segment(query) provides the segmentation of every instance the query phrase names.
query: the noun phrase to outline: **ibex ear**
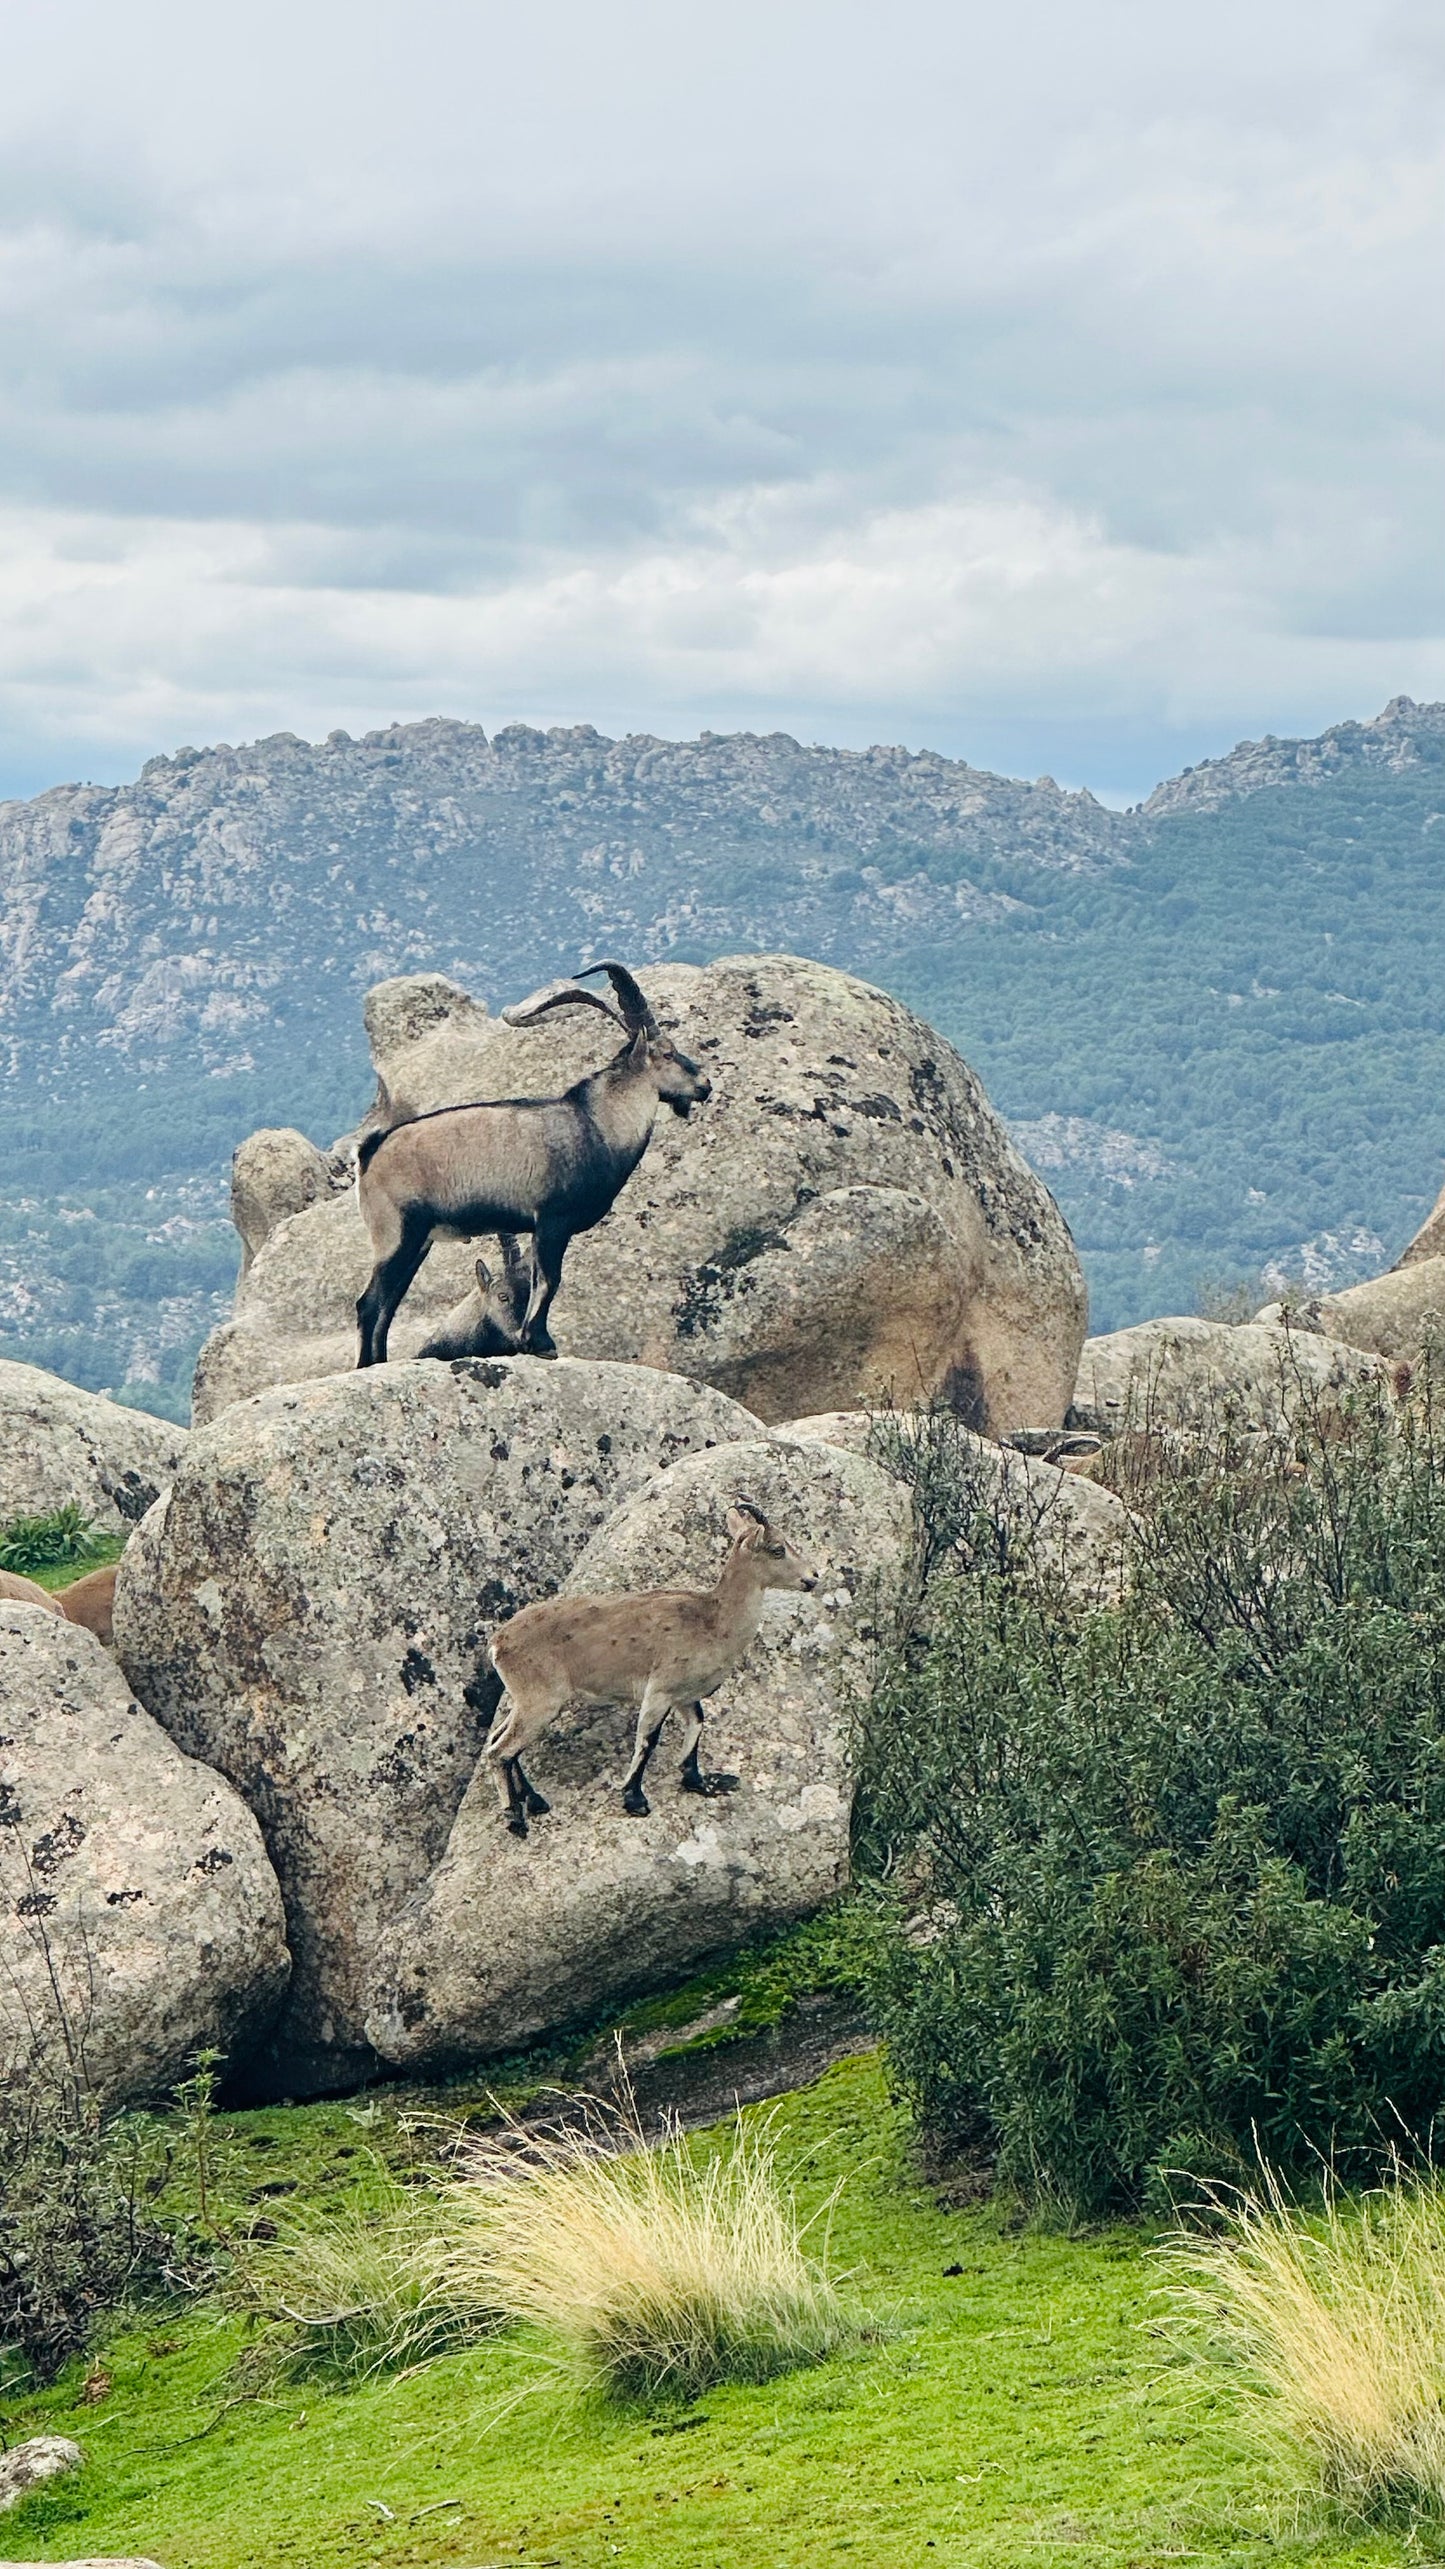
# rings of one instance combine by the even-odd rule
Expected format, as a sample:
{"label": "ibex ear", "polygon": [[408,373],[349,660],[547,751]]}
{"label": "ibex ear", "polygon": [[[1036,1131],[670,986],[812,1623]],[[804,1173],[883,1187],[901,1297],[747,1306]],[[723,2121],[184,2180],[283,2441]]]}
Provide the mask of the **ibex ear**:
{"label": "ibex ear", "polygon": [[484,1258],[478,1257],[475,1262],[475,1275],[477,1284],[484,1295],[491,1291],[493,1280],[491,1272]]}

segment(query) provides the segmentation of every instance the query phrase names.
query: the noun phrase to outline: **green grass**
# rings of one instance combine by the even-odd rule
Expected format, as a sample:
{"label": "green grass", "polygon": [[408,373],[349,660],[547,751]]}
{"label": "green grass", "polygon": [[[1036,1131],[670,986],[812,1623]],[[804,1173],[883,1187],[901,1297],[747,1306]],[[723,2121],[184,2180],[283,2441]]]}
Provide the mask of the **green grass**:
{"label": "green grass", "polygon": [[[876,2058],[848,2061],[778,2111],[779,2161],[794,2168],[804,2211],[845,2178],[832,2256],[856,2305],[883,2321],[882,2333],[765,2386],[712,2390],[690,2408],[616,2410],[579,2393],[524,2332],[509,2333],[410,2376],[330,2391],[316,2381],[257,2383],[232,2369],[248,2343],[243,2323],[206,2304],[149,2313],[99,2350],[112,2387],[88,2405],[82,2363],[49,2392],[12,2402],[0,2415],[6,2440],[41,2430],[76,2434],[88,2467],[5,2520],[4,2557],[30,2562],[141,2551],[172,2569],[371,2569],[514,2569],[808,2569],[852,2559],[873,2569],[1149,2568],[1185,2559],[1224,2569],[1375,2569],[1433,2555],[1404,2537],[1282,2530],[1274,2524],[1227,2385],[1174,2361],[1153,2325],[1155,2272],[1145,2232],[1123,2227],[1076,2238],[1012,2229],[998,2208],[942,2209],[915,2176]],[[386,2101],[358,2108],[332,2104],[221,2117],[222,2194],[261,2213],[277,2185],[335,2203],[377,2184],[377,2160],[405,2158],[405,2143]]]}
{"label": "green grass", "polygon": [[30,1568],[23,1574],[48,1591],[56,1591],[64,1588],[91,1570],[112,1564],[121,1558],[127,1538],[100,1535],[93,1538],[93,1548],[80,1560],[44,1564]]}

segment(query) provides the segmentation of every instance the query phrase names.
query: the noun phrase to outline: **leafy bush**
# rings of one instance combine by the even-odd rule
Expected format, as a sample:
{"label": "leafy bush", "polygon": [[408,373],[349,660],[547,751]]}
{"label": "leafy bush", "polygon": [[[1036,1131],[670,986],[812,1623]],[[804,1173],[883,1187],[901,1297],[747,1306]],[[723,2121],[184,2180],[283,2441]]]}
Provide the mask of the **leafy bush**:
{"label": "leafy bush", "polygon": [[78,1505],[66,1505],[50,1513],[14,1519],[0,1529],[0,1567],[23,1574],[70,1564],[84,1565],[106,1546]]}
{"label": "leafy bush", "polygon": [[8,2082],[0,2103],[0,2361],[44,2382],[85,2346],[97,2320],[129,2297],[175,2281],[190,2246],[189,2223],[159,2205],[170,2174],[169,2156],[156,2126],[139,2116],[106,2117],[80,2080],[39,2072]]}
{"label": "leafy bush", "polygon": [[1274,2177],[1209,2203],[1214,2235],[1181,2237],[1167,2249],[1173,2316],[1204,2361],[1224,2365],[1245,2392],[1245,2415],[1270,2472],[1366,2517],[1445,2505],[1445,2189],[1433,2170],[1417,2175],[1396,2166],[1381,2187],[1353,2203],[1330,2188],[1320,2211],[1300,2210]]}
{"label": "leafy bush", "polygon": [[614,2110],[594,2107],[585,2120],[542,2133],[511,2127],[477,2142],[450,2204],[455,2237],[439,2263],[445,2289],[539,2326],[587,2381],[618,2396],[692,2395],[725,2380],[760,2381],[826,2354],[849,2330],[827,2273],[805,2250],[806,2227],[778,2182],[770,2125],[739,2122],[731,2147],[696,2155],[678,2127],[649,2146],[630,2102]]}
{"label": "leafy bush", "polygon": [[860,1863],[884,1885],[872,1965],[873,2002],[900,2080],[929,2130],[946,2146],[987,2142],[1023,2189],[1087,2213],[1168,2196],[1171,2169],[1228,2177],[1265,2154],[1286,2167],[1324,2150],[1344,2172],[1375,2166],[1390,2136],[1427,2130],[1445,2095],[1445,1440],[1427,1372],[1423,1391],[1402,1418],[1383,1395],[1340,1409],[1306,1401],[1294,1434],[1266,1438],[1224,1419],[1196,1442],[1160,1437],[1149,1474],[1137,1474],[1127,1593],[1117,1605],[1081,1607],[1028,1545],[1001,1546],[989,1524],[941,1570],[883,1666],[860,1748]]}

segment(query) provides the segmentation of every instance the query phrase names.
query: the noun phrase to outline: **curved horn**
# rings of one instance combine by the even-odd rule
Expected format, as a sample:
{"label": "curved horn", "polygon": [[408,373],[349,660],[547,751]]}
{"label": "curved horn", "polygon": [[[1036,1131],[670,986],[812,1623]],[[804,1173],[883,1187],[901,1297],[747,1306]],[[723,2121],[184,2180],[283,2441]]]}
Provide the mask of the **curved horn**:
{"label": "curved horn", "polygon": [[752,1519],[760,1526],[766,1527],[767,1519],[761,1510],[749,1500],[737,1496],[734,1501],[735,1511]]}
{"label": "curved horn", "polygon": [[626,1032],[635,1033],[606,998],[580,987],[575,980],[559,980],[545,986],[526,1000],[501,1011],[502,1021],[512,1028],[529,1026],[550,1011],[569,1006],[584,1006],[599,1010]]}
{"label": "curved horn", "polygon": [[635,978],[627,967],[615,960],[600,960],[582,969],[583,974],[606,973],[612,984],[624,1025],[634,1037],[641,1031],[654,1038],[659,1031],[651,1009]]}

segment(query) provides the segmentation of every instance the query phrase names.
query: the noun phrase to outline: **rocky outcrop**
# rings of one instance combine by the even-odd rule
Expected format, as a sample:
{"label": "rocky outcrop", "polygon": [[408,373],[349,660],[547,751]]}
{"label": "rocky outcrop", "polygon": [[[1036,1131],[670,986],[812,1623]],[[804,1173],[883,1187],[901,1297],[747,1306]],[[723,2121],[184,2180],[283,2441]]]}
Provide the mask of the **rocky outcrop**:
{"label": "rocky outcrop", "polygon": [[188,1432],[161,1419],[122,1406],[35,1367],[0,1360],[0,1526],[17,1517],[45,1514],[73,1505],[106,1534],[128,1533],[172,1478]]}
{"label": "rocky outcrop", "polygon": [[1263,1320],[1238,1326],[1189,1317],[1159,1319],[1088,1341],[1084,1348],[1069,1423],[1109,1435],[1126,1426],[1203,1426],[1226,1412],[1241,1423],[1271,1427],[1289,1416],[1304,1397],[1341,1394],[1359,1385],[1385,1380],[1384,1368],[1366,1355],[1334,1344],[1309,1329]]}
{"label": "rocky outcrop", "polygon": [[1394,1363],[1413,1363],[1428,1344],[1445,1346],[1445,1255],[1426,1254],[1385,1274],[1335,1294],[1313,1297],[1299,1313],[1301,1328],[1317,1332],[1338,1347],[1358,1350]]}
{"label": "rocky outcrop", "polygon": [[[1115,1493],[1039,1457],[1017,1453],[964,1430],[957,1433],[957,1458],[971,1508],[1012,1540],[1027,1536],[1049,1574],[1059,1577],[1083,1600],[1099,1601],[1118,1595],[1128,1513]],[[840,1446],[909,1481],[909,1445],[929,1429],[906,1414],[879,1420],[857,1412],[825,1414],[793,1422],[778,1434]]]}
{"label": "rocky outcrop", "polygon": [[263,2033],[284,1992],[289,1969],[281,1895],[254,1819],[228,1782],[181,1751],[136,1701],[111,1659],[89,1633],[26,1605],[0,1604],[0,2075],[14,2077],[38,2062],[82,2053],[88,2080],[112,2106],[160,2094],[186,2073],[203,2045],[238,2057]]}
{"label": "rocky outcrop", "polygon": [[[710,1074],[714,1095],[686,1126],[663,1114],[646,1157],[603,1224],[573,1243],[552,1326],[564,1354],[645,1364],[713,1384],[768,1419],[880,1400],[943,1397],[980,1429],[1059,1425],[1073,1385],[1086,1308],[1078,1257],[1052,1197],[1015,1151],[971,1071],[939,1036],[891,998],[845,974],[787,957],[751,957],[643,974],[661,1021]],[[204,1351],[195,1383],[198,1422],[262,1385],[353,1365],[356,1304],[371,1258],[353,1196],[347,1194],[280,1221],[239,1286],[235,1319]],[[555,1092],[605,1059],[613,1039],[593,1013],[557,1015],[526,1031],[505,1027],[435,975],[375,992],[369,1005],[379,1075],[390,1093],[420,1107],[467,1098]],[[435,1248],[408,1297],[393,1345],[404,1356],[470,1287],[472,1251],[458,1243]]]}
{"label": "rocky outcrop", "polygon": [[193,1438],[169,1498],[149,1516],[127,1550],[115,1598],[116,1647],[132,1685],[183,1748],[220,1768],[256,1812],[285,1892],[295,1970],[288,2003],[255,2080],[276,2093],[346,2085],[375,2066],[363,2029],[373,1947],[441,1855],[480,1749],[493,1697],[476,1685],[485,1637],[495,1623],[560,1584],[608,1513],[659,1469],[695,1451],[758,1433],[755,1419],[707,1387],[638,1368],[529,1360],[402,1364],[275,1392],[232,1409]]}
{"label": "rocky outcrop", "polygon": [[629,1756],[635,1717],[625,1711],[566,1715],[528,1756],[528,1771],[553,1808],[521,1842],[503,1828],[492,1778],[479,1772],[460,1807],[443,1859],[378,1943],[368,2033],[379,2054],[401,2067],[435,2067],[511,2047],[749,1934],[808,1913],[846,1881],[850,1800],[848,1737],[853,1699],[867,1681],[872,1585],[898,1571],[910,1534],[907,1494],[874,1463],[824,1444],[779,1433],[679,1461],[629,1498],[595,1537],[566,1583],[566,1593],[605,1594],[660,1585],[702,1586],[715,1577],[726,1545],[725,1510],[746,1495],[820,1563],[818,1592],[770,1599],[757,1641],[710,1706],[705,1760],[741,1779],[737,1792],[702,1804],[679,1792],[665,1741],[649,1772],[650,1817],[627,1818],[615,1786]]}
{"label": "rocky outcrop", "polygon": [[349,1174],[339,1154],[325,1155],[305,1135],[293,1128],[266,1128],[253,1133],[233,1154],[230,1197],[232,1218],[242,1244],[242,1273],[247,1272],[257,1253],[280,1221],[325,1199],[347,1183]]}

